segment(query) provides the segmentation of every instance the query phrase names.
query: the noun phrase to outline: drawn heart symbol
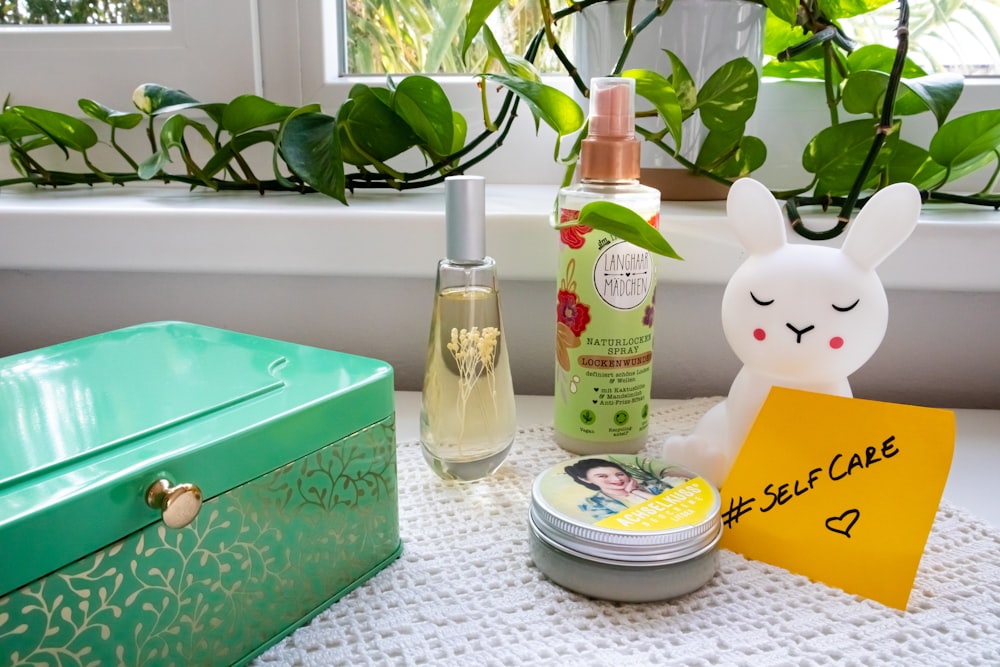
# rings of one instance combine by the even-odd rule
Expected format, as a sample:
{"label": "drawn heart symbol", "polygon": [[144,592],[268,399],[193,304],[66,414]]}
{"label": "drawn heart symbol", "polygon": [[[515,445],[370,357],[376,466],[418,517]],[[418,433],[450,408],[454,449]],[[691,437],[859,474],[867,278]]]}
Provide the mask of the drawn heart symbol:
{"label": "drawn heart symbol", "polygon": [[599,392],[599,387],[595,387],[593,388],[595,392]]}
{"label": "drawn heart symbol", "polygon": [[826,528],[833,532],[841,534],[849,538],[851,537],[850,532],[860,517],[860,511],[857,509],[849,509],[841,514],[840,516],[827,518],[825,522]]}

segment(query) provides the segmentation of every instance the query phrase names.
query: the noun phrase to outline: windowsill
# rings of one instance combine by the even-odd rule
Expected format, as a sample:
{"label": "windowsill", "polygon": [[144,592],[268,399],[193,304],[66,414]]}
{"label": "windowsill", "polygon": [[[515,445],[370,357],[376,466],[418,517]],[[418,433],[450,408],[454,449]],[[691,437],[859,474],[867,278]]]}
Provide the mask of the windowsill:
{"label": "windowsill", "polygon": [[[5,188],[0,195],[0,269],[65,270],[402,277],[430,277],[444,248],[443,193],[441,187],[406,192],[366,191],[351,196],[349,208],[320,195],[190,192],[183,186],[128,186],[124,188],[101,187],[42,191],[29,188]],[[1000,291],[1000,213],[985,208],[927,205],[915,234],[878,270],[887,287],[908,289]],[[488,248],[500,266],[503,280],[550,280],[556,263],[557,243],[547,221],[557,189],[552,185],[495,185],[487,187]],[[660,279],[666,282],[724,284],[741,259],[741,250],[724,221],[724,202],[665,202],[661,218],[662,232],[686,261],[660,260]],[[817,229],[832,223],[833,213],[807,218],[806,224]]]}

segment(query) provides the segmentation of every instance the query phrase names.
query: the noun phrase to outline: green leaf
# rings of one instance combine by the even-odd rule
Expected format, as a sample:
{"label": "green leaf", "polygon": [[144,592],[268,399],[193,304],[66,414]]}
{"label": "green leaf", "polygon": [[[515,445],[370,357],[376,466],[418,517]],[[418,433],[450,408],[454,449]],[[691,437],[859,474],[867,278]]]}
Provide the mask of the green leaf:
{"label": "green leaf", "polygon": [[579,130],[584,120],[584,113],[573,98],[557,89],[542,83],[527,81],[503,74],[483,74],[484,78],[497,82],[512,91],[528,105],[535,117],[544,121],[560,136],[565,136]]}
{"label": "green leaf", "polygon": [[954,168],[996,150],[1000,145],[1000,109],[993,109],[966,114],[947,122],[936,132],[929,145],[929,152],[936,162],[949,168]]}
{"label": "green leaf", "polygon": [[149,180],[156,177],[171,161],[169,155],[166,151],[161,149],[151,154],[139,164],[137,172],[138,176],[144,180]]}
{"label": "green leaf", "polygon": [[123,112],[111,109],[95,101],[83,98],[78,100],[78,106],[85,114],[110,126],[119,129],[132,129],[142,122],[142,114],[131,112]]}
{"label": "green leaf", "polygon": [[836,20],[865,14],[892,2],[894,0],[818,0],[818,4],[821,15],[830,20]]}
{"label": "green leaf", "polygon": [[[895,49],[882,45],[873,44],[860,47],[848,55],[847,60],[849,72],[859,72],[863,70],[874,70],[890,74],[895,58]],[[925,71],[907,58],[904,65],[902,76],[908,78],[918,78],[928,75]]]}
{"label": "green leaf", "polygon": [[473,0],[472,5],[468,12],[466,19],[461,54],[463,61],[468,49],[490,15],[500,4],[501,0]]}
{"label": "green leaf", "polygon": [[671,82],[681,108],[684,120],[692,115],[697,107],[698,91],[693,78],[681,60],[673,53],[668,50],[664,50],[671,62]]}
{"label": "green leaf", "polygon": [[762,75],[785,79],[808,79],[823,80],[825,76],[823,62],[819,60],[809,60],[805,61],[793,60],[782,62],[773,59],[762,67]]}
{"label": "green leaf", "polygon": [[776,56],[790,47],[802,43],[807,37],[802,27],[795,25],[778,16],[773,11],[768,11],[766,15],[763,50],[764,54],[771,56]]}
{"label": "green leaf", "polygon": [[250,146],[262,143],[275,143],[277,139],[277,130],[269,129],[243,133],[235,136],[218,150],[204,166],[203,171],[207,177],[213,177],[231,161],[236,155]]}
{"label": "green leaf", "polygon": [[894,150],[887,171],[889,183],[906,182],[911,183],[919,189],[928,189],[939,185],[943,180],[947,169],[933,160],[927,150],[908,142],[900,140]]}
{"label": "green leaf", "polygon": [[138,86],[134,91],[132,97],[133,104],[141,111],[147,114],[154,115],[170,110],[197,106],[199,102],[183,91],[167,88],[158,84],[148,83]]}
{"label": "green leaf", "polygon": [[571,224],[585,225],[614,235],[637,246],[657,254],[676,259],[682,259],[673,249],[660,232],[639,215],[630,209],[617,203],[606,201],[596,201],[585,204],[580,211],[579,218]]}
{"label": "green leaf", "polygon": [[290,119],[283,128],[280,139],[280,150],[289,168],[307,184],[320,192],[347,204],[345,190],[346,181],[338,136],[336,119],[321,113],[307,112]]}
{"label": "green leaf", "polygon": [[490,58],[494,59],[501,65],[505,72],[513,76],[541,83],[541,75],[533,63],[518,55],[503,52],[502,48],[496,40],[488,25],[483,25],[482,33]]}
{"label": "green leaf", "polygon": [[[914,79],[902,79],[894,107],[894,113],[898,115],[913,115],[929,110],[934,114],[939,126],[943,124],[961,94],[963,87],[963,80],[961,76],[952,74],[936,74]],[[879,115],[885,94],[888,87],[889,75],[880,71],[870,70],[863,70],[851,74],[846,80],[843,92],[843,104],[846,111],[853,113]]]}
{"label": "green leaf", "polygon": [[636,94],[650,102],[662,118],[667,129],[673,138],[676,146],[681,146],[682,126],[682,111],[680,103],[672,84],[664,77],[655,71],[634,69],[623,72],[620,76],[635,79]]}
{"label": "green leaf", "polygon": [[188,127],[195,129],[208,143],[213,144],[213,136],[210,130],[204,124],[190,119],[184,116],[177,114],[167,119],[164,123],[161,129],[160,136],[161,145],[164,150],[168,150],[172,148],[179,148],[183,149],[184,133]]}
{"label": "green leaf", "polygon": [[[807,172],[815,174],[818,182],[816,189],[816,195],[844,195],[850,191],[873,143],[877,124],[871,119],[860,119],[825,128],[807,144],[803,156],[802,164]],[[899,141],[897,121],[876,158],[866,185],[870,185],[878,177],[878,173],[890,159],[893,147]]]}
{"label": "green leaf", "polygon": [[[883,72],[874,70],[864,70],[851,73],[845,81],[842,96],[843,108],[850,113],[869,115],[875,117],[880,115],[884,97],[888,87],[889,75]],[[901,83],[893,109],[895,115],[912,115],[925,112],[929,109],[924,102]]]}
{"label": "green leaf", "polygon": [[411,75],[402,80],[397,86],[392,98],[392,108],[410,127],[428,149],[436,155],[444,156],[450,152],[453,143],[454,121],[451,104],[447,96],[438,82],[425,76]]}
{"label": "green leaf", "polygon": [[961,75],[950,73],[938,73],[914,79],[905,79],[900,83],[922,100],[935,116],[939,127],[945,123],[948,115],[957,102],[964,88],[964,81]]}
{"label": "green leaf", "polygon": [[758,137],[744,136],[745,127],[740,127],[725,131],[710,131],[700,149],[696,162],[697,166],[723,178],[735,179],[747,175],[760,167],[766,159],[766,146]]}
{"label": "green leaf", "polygon": [[164,109],[159,113],[163,113],[169,110],[181,110],[185,108],[196,108],[204,112],[217,126],[221,126],[222,122],[222,118],[227,105],[223,103],[216,102],[212,103],[203,103],[195,105],[182,105],[179,107],[172,107]]}
{"label": "green leaf", "polygon": [[787,25],[795,25],[799,6],[798,0],[767,0],[766,4],[770,12]]}
{"label": "green leaf", "polygon": [[702,123],[711,130],[724,130],[738,124],[743,124],[752,116],[757,99],[759,78],[757,70],[749,59],[742,57],[725,64],[709,77],[698,93],[698,108]]}
{"label": "green leaf", "polygon": [[66,153],[66,149],[84,152],[98,143],[98,136],[91,126],[80,119],[58,112],[27,106],[16,106],[8,108],[12,112],[47,136]]}
{"label": "green leaf", "polygon": [[42,134],[38,128],[24,120],[20,116],[13,112],[9,108],[0,114],[0,134],[9,140],[17,141],[26,137]]}
{"label": "green leaf", "polygon": [[246,131],[269,125],[281,123],[296,108],[289,106],[282,106],[263,98],[253,95],[243,95],[235,98],[223,108],[220,125],[231,134],[239,134]]}
{"label": "green leaf", "polygon": [[451,150],[447,153],[450,155],[455,153],[462,149],[465,145],[468,130],[467,121],[461,113],[455,111],[453,114],[453,136]]}
{"label": "green leaf", "polygon": [[[184,158],[185,164],[192,173],[210,187],[214,187],[209,178],[190,158],[190,154],[184,142],[184,134],[187,128],[195,129],[207,143],[214,146],[214,138],[210,130],[202,123],[190,119],[180,114],[175,114],[166,120],[160,130],[160,150],[155,153],[140,164],[140,177],[146,179],[154,177],[170,159],[170,149],[178,149]],[[154,167],[156,171],[149,173]]]}
{"label": "green leaf", "polygon": [[[482,28],[483,41],[486,46],[489,58],[496,60],[507,73],[513,75],[514,73],[508,59],[507,54],[504,53],[502,48],[497,41],[492,31],[489,26],[484,24]],[[489,59],[486,64],[489,65]]]}
{"label": "green leaf", "polygon": [[374,89],[363,84],[358,84],[351,88],[349,101],[338,110],[337,125],[341,130],[341,139],[346,143],[342,146],[344,158],[351,164],[362,166],[384,161],[397,155],[416,145],[420,140],[410,127],[384,100],[389,94],[386,89]]}

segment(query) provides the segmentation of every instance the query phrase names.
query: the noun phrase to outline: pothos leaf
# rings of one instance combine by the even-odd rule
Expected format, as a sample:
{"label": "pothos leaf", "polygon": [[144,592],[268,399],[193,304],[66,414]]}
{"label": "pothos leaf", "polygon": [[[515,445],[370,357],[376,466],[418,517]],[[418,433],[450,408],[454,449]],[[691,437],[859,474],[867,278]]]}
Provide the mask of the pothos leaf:
{"label": "pothos leaf", "polygon": [[249,94],[238,96],[223,108],[220,125],[231,134],[238,134],[253,129],[282,122],[296,108],[288,106],[282,106],[258,96]]}
{"label": "pothos leaf", "polygon": [[96,132],[84,121],[62,113],[28,106],[10,106],[10,111],[17,115],[29,124],[35,127],[48,137],[65,152],[68,148],[82,153],[97,144],[98,140]]}
{"label": "pothos leaf", "polygon": [[682,111],[682,115],[684,119],[692,115],[698,104],[698,95],[696,83],[684,64],[676,55],[668,50],[664,50],[671,62],[672,69],[670,79]]}
{"label": "pothos leaf", "polygon": [[758,72],[749,59],[742,57],[726,63],[713,73],[698,92],[698,107],[702,122],[711,130],[724,130],[740,123],[744,123],[752,116],[756,103],[759,79]]}
{"label": "pothos leaf", "polygon": [[574,225],[585,225],[616,236],[650,252],[675,259],[683,259],[673,249],[660,232],[639,215],[623,205],[607,201],[589,202],[581,208],[578,219],[571,223],[557,226],[557,228]]}
{"label": "pothos leaf", "polygon": [[553,87],[534,81],[527,81],[503,74],[483,74],[484,78],[497,82],[517,94],[529,107],[534,115],[544,121],[561,137],[577,131],[582,126],[584,119],[583,111],[572,97]]}
{"label": "pothos leaf", "polygon": [[982,155],[991,153],[1000,147],[1000,108],[975,112],[958,117],[946,123],[936,132],[929,145],[929,151],[932,158],[940,164],[950,168],[954,168],[964,163],[978,158]]}
{"label": "pothos leaf", "polygon": [[346,204],[345,185],[346,181],[338,136],[337,122],[335,118],[321,113],[303,113],[290,119],[283,127],[280,140],[280,149],[288,167],[313,188]]}
{"label": "pothos leaf", "polygon": [[142,122],[142,114],[131,112],[123,112],[111,109],[93,100],[87,99],[79,99],[78,104],[79,108],[90,117],[103,122],[117,129],[132,129]]}
{"label": "pothos leaf", "polygon": [[169,109],[197,106],[200,102],[183,91],[167,88],[161,85],[152,83],[147,83],[139,86],[133,91],[132,100],[134,105],[141,111],[147,114],[155,115]]}
{"label": "pothos leaf", "polygon": [[412,74],[401,81],[392,94],[392,108],[410,127],[413,131],[431,151],[438,155],[447,155],[452,148],[454,132],[454,120],[450,101],[439,83],[428,77]]}
{"label": "pothos leaf", "polygon": [[667,129],[675,141],[675,145],[680,146],[682,139],[682,109],[674,88],[670,81],[656,72],[645,70],[629,70],[622,73],[623,77],[635,79],[636,83],[636,94],[650,102],[655,108],[663,120]]}

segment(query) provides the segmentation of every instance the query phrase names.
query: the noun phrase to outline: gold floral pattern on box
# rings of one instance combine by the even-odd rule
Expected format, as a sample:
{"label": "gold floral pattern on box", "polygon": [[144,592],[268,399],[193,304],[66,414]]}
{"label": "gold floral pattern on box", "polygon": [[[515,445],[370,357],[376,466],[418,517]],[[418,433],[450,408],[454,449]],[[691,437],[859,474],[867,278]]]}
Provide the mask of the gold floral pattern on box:
{"label": "gold floral pattern on box", "polygon": [[0,654],[10,666],[96,667],[100,665],[228,665],[244,661],[371,575],[397,555],[399,544],[394,421],[390,418],[204,503],[196,520],[181,530],[171,530],[158,522],[0,599]]}

